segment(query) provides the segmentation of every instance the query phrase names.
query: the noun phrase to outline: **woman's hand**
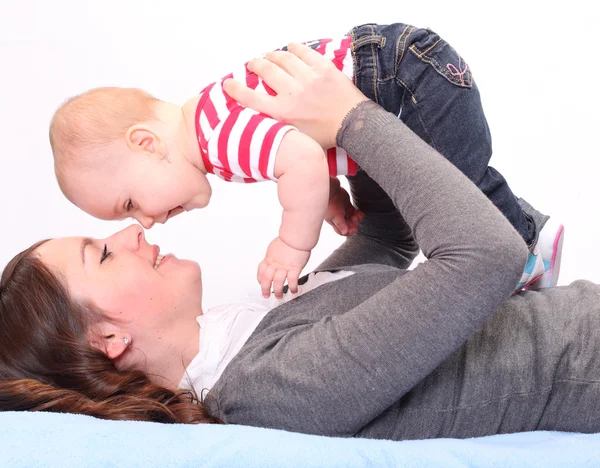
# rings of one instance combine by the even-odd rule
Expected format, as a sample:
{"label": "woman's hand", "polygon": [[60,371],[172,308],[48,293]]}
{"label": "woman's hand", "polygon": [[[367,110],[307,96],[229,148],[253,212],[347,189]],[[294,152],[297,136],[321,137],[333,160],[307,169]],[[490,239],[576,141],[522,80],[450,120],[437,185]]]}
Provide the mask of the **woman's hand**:
{"label": "woman's hand", "polygon": [[270,52],[264,58],[254,59],[248,65],[248,69],[264,80],[278,95],[273,96],[250,89],[246,85],[232,79],[226,80],[223,89],[234,99],[244,106],[266,114],[277,120],[293,125],[301,131],[314,139],[324,148],[336,147],[336,136],[344,118],[357,104],[367,99],[342,72],[338,70],[330,60],[305,45],[291,43],[288,47],[289,52],[281,51]]}

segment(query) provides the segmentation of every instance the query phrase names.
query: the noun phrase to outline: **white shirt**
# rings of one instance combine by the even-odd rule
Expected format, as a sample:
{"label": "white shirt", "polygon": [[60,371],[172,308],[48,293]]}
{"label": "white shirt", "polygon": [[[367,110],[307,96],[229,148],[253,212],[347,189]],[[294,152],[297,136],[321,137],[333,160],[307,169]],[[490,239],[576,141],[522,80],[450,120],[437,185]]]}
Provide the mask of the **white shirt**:
{"label": "white shirt", "polygon": [[222,305],[211,308],[196,319],[200,327],[199,334],[199,352],[188,366],[179,384],[179,388],[193,389],[200,398],[210,389],[219,378],[225,368],[245,343],[260,322],[270,310],[326,283],[344,278],[354,273],[350,271],[339,271],[334,273],[330,272],[317,272],[310,273],[306,283],[298,286],[298,294],[285,293],[283,298],[278,300],[273,295],[268,299],[260,298],[250,298],[245,302]]}

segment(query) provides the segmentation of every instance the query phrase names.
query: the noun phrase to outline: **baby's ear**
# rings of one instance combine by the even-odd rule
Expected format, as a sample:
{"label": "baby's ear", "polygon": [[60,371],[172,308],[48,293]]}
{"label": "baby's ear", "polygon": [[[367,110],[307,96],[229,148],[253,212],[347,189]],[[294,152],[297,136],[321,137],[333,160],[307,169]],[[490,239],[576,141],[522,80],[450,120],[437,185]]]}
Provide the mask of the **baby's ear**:
{"label": "baby's ear", "polygon": [[157,134],[148,126],[141,124],[136,124],[129,128],[125,136],[127,145],[131,151],[136,152],[158,153],[158,147],[160,144],[160,140]]}

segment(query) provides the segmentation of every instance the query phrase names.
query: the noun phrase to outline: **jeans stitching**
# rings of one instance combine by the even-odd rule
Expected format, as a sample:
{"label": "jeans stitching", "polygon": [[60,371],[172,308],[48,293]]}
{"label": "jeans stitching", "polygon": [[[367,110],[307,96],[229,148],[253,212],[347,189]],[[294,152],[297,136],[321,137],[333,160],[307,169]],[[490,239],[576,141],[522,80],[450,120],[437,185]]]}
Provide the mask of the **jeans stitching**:
{"label": "jeans stitching", "polygon": [[458,57],[458,67],[451,63],[446,64],[446,67],[449,71],[452,76],[458,76],[461,82],[461,85],[465,86],[464,78],[463,78],[465,73],[470,72],[468,64],[464,63],[464,68],[461,68],[462,58],[457,53]]}
{"label": "jeans stitching", "polygon": [[428,135],[431,142],[430,146],[431,146],[439,152],[441,153],[441,152],[432,136],[428,130],[423,119],[418,105],[416,105],[416,111],[423,128],[424,132]]}
{"label": "jeans stitching", "polygon": [[[398,69],[399,65],[403,58],[405,53],[406,47],[406,43],[412,32],[417,28],[413,26],[407,25],[398,39],[396,47],[396,59],[394,73],[397,74]],[[404,35],[409,29],[408,33],[405,38]],[[401,54],[399,55],[400,50]]]}
{"label": "jeans stitching", "polygon": [[371,54],[373,65],[373,93],[375,103],[378,99],[377,92],[377,64],[375,55],[376,51],[376,48],[381,48],[385,46],[386,38],[375,33],[374,25],[368,25],[371,30],[371,34],[357,39],[356,28],[354,28],[348,33],[352,38],[351,51],[354,61],[354,69],[353,73],[355,86],[359,86],[360,84],[358,80],[358,73],[360,66],[357,49],[365,45],[371,45]]}
{"label": "jeans stitching", "polygon": [[353,41],[352,48],[354,49],[362,47],[365,44],[371,44],[375,45],[380,48],[384,46],[386,41],[385,38],[380,36],[379,39],[373,40],[375,38],[379,35],[374,34],[374,33],[369,36],[365,37],[355,40],[355,36],[352,31]]}
{"label": "jeans stitching", "polygon": [[[371,51],[373,63],[373,87],[375,102],[378,102],[377,89],[377,68],[375,54],[375,44],[371,44]],[[373,37],[375,35],[375,31],[374,26],[371,26],[371,33]]]}
{"label": "jeans stitching", "polygon": [[[420,54],[419,57],[420,58],[425,54],[434,48],[441,40],[441,38],[439,38],[436,42],[427,49]],[[412,47],[416,48],[415,49],[415,50],[419,50],[413,45]]]}
{"label": "jeans stitching", "polygon": [[[465,79],[461,74],[460,81],[456,79],[448,69],[449,74],[444,71],[448,68],[442,67],[438,61],[431,57],[424,54],[432,49],[433,46],[429,47],[426,51],[422,52],[413,44],[409,48],[420,60],[433,66],[436,71],[450,82],[458,86],[468,88],[472,88],[472,74],[467,64],[467,67],[464,72],[467,75]],[[440,42],[440,38],[434,45]]]}
{"label": "jeans stitching", "polygon": [[399,79],[398,80],[407,90],[411,95],[411,99],[415,105],[415,111],[417,115],[422,126],[423,130],[430,140],[430,145],[439,152],[441,152],[432,136],[429,131],[422,117],[416,98],[405,83]]}
{"label": "jeans stitching", "polygon": [[416,106],[417,102],[416,98],[405,82],[398,78],[397,79],[397,80],[407,91],[411,96],[411,100],[413,101]]}
{"label": "jeans stitching", "polygon": [[353,80],[355,85],[358,86],[358,79],[357,72],[359,67],[358,58],[356,52],[355,44],[356,38],[355,30],[353,28],[350,33],[352,37],[351,47],[351,51],[354,61],[354,68],[353,72],[354,80]]}

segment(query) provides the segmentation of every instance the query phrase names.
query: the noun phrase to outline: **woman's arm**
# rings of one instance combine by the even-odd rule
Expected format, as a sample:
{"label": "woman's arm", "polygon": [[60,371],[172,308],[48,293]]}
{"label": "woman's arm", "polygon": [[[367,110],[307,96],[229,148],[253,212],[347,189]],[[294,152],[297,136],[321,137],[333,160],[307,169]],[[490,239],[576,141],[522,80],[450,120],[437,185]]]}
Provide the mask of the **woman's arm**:
{"label": "woman's arm", "polygon": [[419,252],[419,248],[408,226],[387,194],[364,170],[360,170],[355,176],[348,177],[353,200],[356,207],[364,215],[358,226],[357,232],[349,238],[326,259],[319,265],[318,269],[337,269],[362,264],[384,264],[403,269],[408,268]]}
{"label": "woman's arm", "polygon": [[[346,116],[336,140],[385,191],[401,213],[428,260],[405,274],[399,272],[396,279],[349,310],[335,313],[307,326],[295,328],[280,341],[281,345],[265,347],[263,356],[251,355],[252,364],[236,366],[237,377],[243,379],[245,401],[254,400],[255,411],[244,415],[256,424],[330,435],[351,435],[380,415],[456,350],[511,293],[521,274],[528,251],[522,239],[498,210],[461,172],[425,143],[393,115],[371,102],[362,102]],[[320,91],[331,86],[325,82],[337,78],[337,70],[327,71],[326,65],[311,57],[320,67],[313,79],[291,78],[303,81],[301,106],[311,102],[311,93],[320,107],[319,112],[312,111],[313,119],[325,125],[336,118],[330,114],[322,115],[328,104],[339,102],[340,95],[330,89],[330,97]],[[269,397],[269,408],[261,408],[265,395]],[[305,119],[310,119],[311,111],[303,108]],[[299,68],[294,73],[309,73]],[[346,86],[338,80],[337,86]]]}

